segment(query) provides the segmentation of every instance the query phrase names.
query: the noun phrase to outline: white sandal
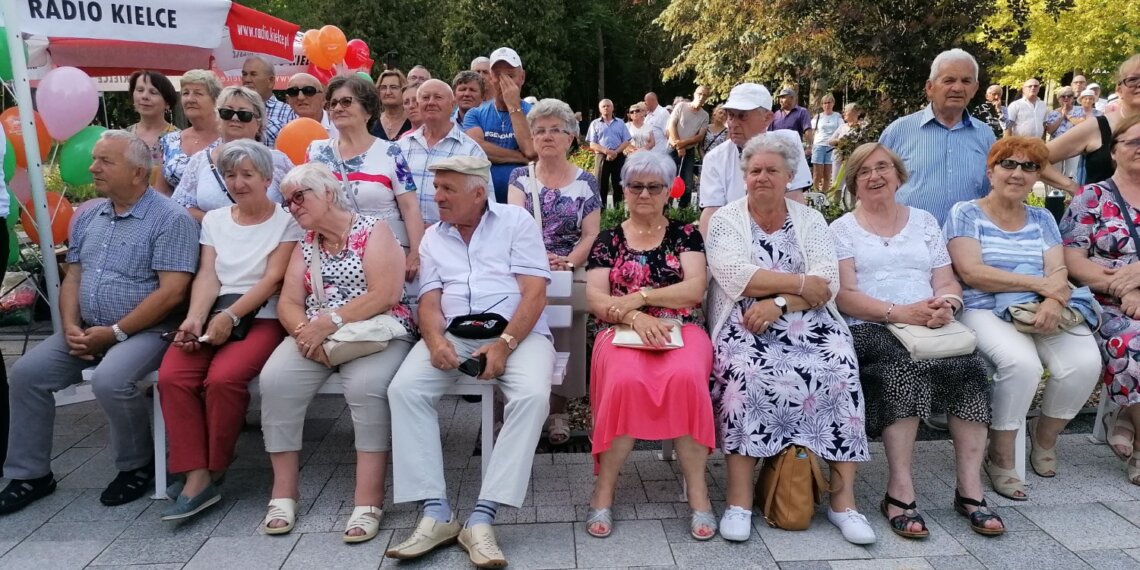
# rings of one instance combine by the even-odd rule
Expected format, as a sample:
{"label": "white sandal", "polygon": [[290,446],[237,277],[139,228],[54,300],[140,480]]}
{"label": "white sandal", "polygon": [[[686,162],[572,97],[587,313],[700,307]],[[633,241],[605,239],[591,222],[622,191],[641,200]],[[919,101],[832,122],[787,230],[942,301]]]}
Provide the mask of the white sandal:
{"label": "white sandal", "polygon": [[[378,533],[380,521],[383,515],[383,510],[377,507],[371,506],[356,506],[347,524],[343,538],[344,542],[349,543],[358,543],[368,541],[375,537]],[[354,536],[347,533],[355,529],[361,529],[365,534]]]}
{"label": "white sandal", "polygon": [[[272,535],[277,535],[289,533],[295,526],[297,506],[297,501],[290,498],[280,498],[276,499],[272,499],[268,504],[269,509],[262,523],[262,529],[265,534]],[[282,527],[269,527],[270,523],[275,520],[284,520],[287,524]]]}

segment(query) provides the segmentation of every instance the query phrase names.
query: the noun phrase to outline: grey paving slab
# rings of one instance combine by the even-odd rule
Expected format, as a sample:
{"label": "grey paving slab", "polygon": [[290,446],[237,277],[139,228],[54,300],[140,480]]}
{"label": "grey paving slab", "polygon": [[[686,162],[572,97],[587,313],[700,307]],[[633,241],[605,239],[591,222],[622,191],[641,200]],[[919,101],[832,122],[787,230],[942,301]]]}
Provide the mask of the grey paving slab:
{"label": "grey paving slab", "polygon": [[[677,566],[681,568],[735,569],[746,568],[777,568],[776,563],[762,541],[755,539],[738,543],[719,540],[697,541],[689,537],[689,541],[671,542],[670,547]],[[687,520],[684,526],[687,530]]]}
{"label": "grey paving slab", "polygon": [[1136,560],[1140,561],[1140,547],[1135,549],[1130,549],[1123,551]]}
{"label": "grey paving slab", "polygon": [[976,558],[981,561],[991,570],[1075,570],[1091,567],[1044,531],[1025,531],[1023,532],[1008,532],[998,537],[985,537],[971,533],[958,538],[965,548]]}
{"label": "grey paving slab", "polygon": [[971,555],[964,555],[960,556],[938,557],[927,557],[926,560],[936,570],[985,570],[985,565]]}
{"label": "grey paving slab", "polygon": [[535,569],[576,568],[576,558],[573,527],[572,523],[547,523],[549,524],[495,525],[494,529],[500,546],[504,552],[511,568],[531,568]]}
{"label": "grey paving slab", "polygon": [[85,489],[80,496],[70,503],[52,518],[51,522],[79,522],[102,521],[128,521],[136,519],[141,513],[151,506],[154,501],[148,498],[144,498],[122,505],[110,507],[104,505],[98,500],[103,489]]}
{"label": "grey paving slab", "polygon": [[0,539],[23,539],[54,516],[80,495],[81,491],[73,489],[58,489],[50,495],[39,500],[19,511],[0,517]]}
{"label": "grey paving slab", "polygon": [[660,565],[670,565],[675,564],[662,524],[657,520],[616,521],[612,533],[608,538],[600,539],[592,537],[586,533],[583,525],[574,525],[574,538],[578,563],[578,567]]}
{"label": "grey paving slab", "polygon": [[173,563],[181,563],[188,562],[195,554],[207,539],[197,535],[192,535],[187,537],[134,539],[120,538],[111,543],[95,560],[92,564],[99,565],[123,565]]}
{"label": "grey paving slab", "polygon": [[52,470],[58,479],[64,477],[84,464],[99,452],[101,448],[97,447],[82,447],[76,446],[70,448],[53,458],[52,463]]}
{"label": "grey paving slab", "polygon": [[56,570],[76,569],[83,568],[97,556],[109,543],[101,540],[82,540],[78,541],[24,541],[7,552],[0,560],[0,567],[9,570],[42,570],[47,567]]}
{"label": "grey paving slab", "polygon": [[831,568],[830,562],[824,561],[793,561],[791,562],[782,562],[778,563],[778,568],[781,570],[830,570]]}
{"label": "grey paving slab", "polygon": [[1140,543],[1140,529],[1103,505],[1097,503],[1048,506],[1028,506],[1017,508],[1020,512],[1070,550],[1091,550],[1134,547]]}
{"label": "grey paving slab", "polygon": [[150,564],[134,565],[112,566],[94,566],[88,567],[99,570],[180,570],[184,565],[180,563],[174,563],[170,564]]}
{"label": "grey paving slab", "polygon": [[1128,502],[1103,502],[1102,504],[1114,512],[1134,525],[1140,527],[1140,501],[1130,501]]}
{"label": "grey paving slab", "polygon": [[933,567],[925,559],[919,558],[901,558],[903,559],[873,560],[861,560],[857,561],[847,560],[830,562],[831,570],[933,570]]}
{"label": "grey paving slab", "polygon": [[[469,570],[473,567],[466,552],[456,544],[448,546],[441,547],[417,559],[403,561],[385,557],[381,562],[381,568],[408,569],[417,569],[421,568],[433,570]],[[394,546],[406,539],[410,532],[403,531],[393,533],[389,546]],[[505,555],[510,563],[510,553],[505,551]]]}
{"label": "grey paving slab", "polygon": [[67,541],[79,538],[86,540],[102,541],[108,544],[120,536],[130,524],[128,521],[101,521],[99,522],[48,522],[36,529],[26,540],[31,541]]}
{"label": "grey paving slab", "polygon": [[964,547],[932,517],[923,516],[930,534],[926,539],[908,539],[897,535],[893,532],[887,519],[876,511],[864,512],[877,536],[876,542],[866,548],[874,558],[912,558],[936,556],[955,556],[968,554]]}
{"label": "grey paving slab", "polygon": [[7,552],[21,542],[17,540],[0,540],[0,556]]}
{"label": "grey paving slab", "polygon": [[291,534],[279,541],[282,537],[259,536],[251,537],[213,537],[207,540],[184,567],[184,570],[214,570],[227,567],[240,568],[244,570],[275,570],[281,567],[301,534]]}
{"label": "grey paving slab", "polygon": [[756,532],[751,539],[755,541],[757,533],[776,561],[866,559],[873,558],[868,548],[851,544],[844,539],[840,531],[826,519],[826,514],[817,512],[808,529],[803,531],[789,531],[773,528],[767,525],[762,518],[753,517],[753,526]]}
{"label": "grey paving slab", "polygon": [[1077,555],[1085,562],[1097,570],[1133,570],[1140,569],[1140,561],[1133,558],[1122,550],[1113,549],[1111,550],[1094,550],[1077,552]]}
{"label": "grey paving slab", "polygon": [[372,540],[364,543],[349,545],[345,543],[340,532],[302,534],[295,544],[284,563],[281,570],[310,570],[314,568],[351,568],[355,569],[378,568],[391,538],[392,531],[383,530]]}

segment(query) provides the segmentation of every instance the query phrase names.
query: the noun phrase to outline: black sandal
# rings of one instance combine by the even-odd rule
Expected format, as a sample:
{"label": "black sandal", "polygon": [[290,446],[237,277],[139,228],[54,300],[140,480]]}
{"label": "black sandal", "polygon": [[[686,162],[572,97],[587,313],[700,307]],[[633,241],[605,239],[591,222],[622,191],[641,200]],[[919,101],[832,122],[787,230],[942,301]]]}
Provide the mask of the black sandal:
{"label": "black sandal", "polygon": [[116,506],[128,503],[145,496],[153,485],[154,475],[154,466],[153,462],[145,466],[134,470],[120,472],[101,494],[100,501],[104,506]]}
{"label": "black sandal", "polygon": [[[913,500],[910,504],[904,503],[886,494],[880,504],[880,510],[882,514],[889,522],[894,533],[905,538],[915,539],[929,537],[929,531],[921,514],[917,512],[917,504]],[[888,514],[888,505],[905,510],[903,514],[891,518]],[[914,523],[921,524],[922,530],[918,531],[906,530]]]}
{"label": "black sandal", "polygon": [[[971,530],[979,534],[987,536],[996,536],[1004,534],[1006,529],[1000,516],[989,509],[984,498],[980,501],[963,497],[955,488],[954,508],[960,514],[968,518]],[[986,528],[985,523],[991,520],[996,520],[1002,524],[1001,528]],[[974,511],[968,511],[967,506],[979,507]]]}
{"label": "black sandal", "polygon": [[21,510],[34,502],[53,493],[56,489],[56,482],[52,473],[48,473],[45,477],[27,480],[12,480],[0,493],[0,514],[7,514]]}

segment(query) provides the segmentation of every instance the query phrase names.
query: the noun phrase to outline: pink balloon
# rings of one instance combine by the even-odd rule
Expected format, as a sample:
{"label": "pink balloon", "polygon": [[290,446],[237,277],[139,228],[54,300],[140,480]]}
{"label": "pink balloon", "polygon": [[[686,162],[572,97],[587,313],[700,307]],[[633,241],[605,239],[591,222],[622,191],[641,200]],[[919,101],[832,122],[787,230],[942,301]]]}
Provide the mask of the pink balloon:
{"label": "pink balloon", "polygon": [[47,73],[40,82],[35,97],[38,110],[49,133],[55,140],[65,141],[90,123],[98,111],[99,97],[95,83],[86,73],[79,69],[65,66],[54,69]]}
{"label": "pink balloon", "polygon": [[31,187],[27,169],[23,168],[17,168],[10,182],[8,182],[8,187],[18,199],[21,204],[31,198]]}
{"label": "pink balloon", "polygon": [[100,205],[107,201],[107,198],[103,197],[95,197],[97,198],[92,198],[82,203],[77,207],[76,207],[70,220],[68,233],[69,237],[73,233],[75,225],[81,214],[87,210]]}

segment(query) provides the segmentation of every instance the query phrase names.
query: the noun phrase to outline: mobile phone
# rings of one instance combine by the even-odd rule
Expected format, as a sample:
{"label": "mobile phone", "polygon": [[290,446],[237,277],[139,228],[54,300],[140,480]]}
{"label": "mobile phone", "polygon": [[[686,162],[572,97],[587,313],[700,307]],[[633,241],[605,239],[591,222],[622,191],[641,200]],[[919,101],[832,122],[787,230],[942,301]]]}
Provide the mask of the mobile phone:
{"label": "mobile phone", "polygon": [[176,329],[174,330],[165,332],[160,335],[161,340],[168,342],[173,342],[177,337],[180,331],[180,330]]}
{"label": "mobile phone", "polygon": [[461,363],[458,368],[459,371],[464,374],[475,378],[482,374],[486,365],[486,356],[482,354],[475,358],[470,358]]}

